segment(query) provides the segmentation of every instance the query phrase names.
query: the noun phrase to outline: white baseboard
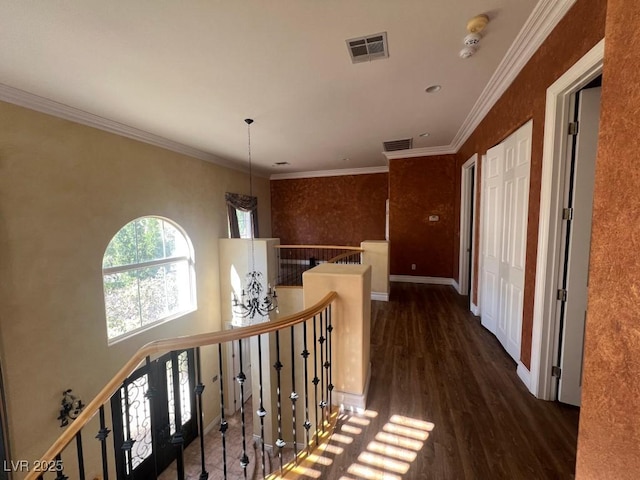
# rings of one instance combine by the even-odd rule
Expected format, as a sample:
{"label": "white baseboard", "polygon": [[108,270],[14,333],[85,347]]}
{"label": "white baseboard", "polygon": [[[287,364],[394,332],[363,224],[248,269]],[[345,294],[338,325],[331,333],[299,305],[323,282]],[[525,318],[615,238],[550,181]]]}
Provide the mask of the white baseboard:
{"label": "white baseboard", "polygon": [[333,404],[339,406],[341,410],[359,411],[361,412],[366,410],[367,400],[371,376],[371,364],[369,364],[367,378],[364,388],[363,394],[357,394],[335,390],[333,392],[333,396],[332,400]]}
{"label": "white baseboard", "polygon": [[385,302],[389,301],[389,293],[375,292],[371,292],[371,300],[381,301],[385,301]]}
{"label": "white baseboard", "polygon": [[448,285],[453,286],[457,288],[457,284],[453,278],[435,277],[418,276],[406,275],[390,275],[390,281],[394,282],[415,283],[425,284]]}
{"label": "white baseboard", "polygon": [[525,385],[530,392],[531,392],[531,376],[530,372],[522,362],[518,362],[517,371],[518,376]]}
{"label": "white baseboard", "polygon": [[213,419],[204,429],[204,433],[205,435],[212,431],[215,428],[219,427],[221,419],[221,415],[219,415]]}
{"label": "white baseboard", "polygon": [[452,285],[458,293],[459,294],[461,294],[461,291],[459,283],[453,279],[452,278],[453,282]]}
{"label": "white baseboard", "polygon": [[470,310],[475,316],[479,316],[480,314],[480,312],[479,307],[471,302],[470,305]]}

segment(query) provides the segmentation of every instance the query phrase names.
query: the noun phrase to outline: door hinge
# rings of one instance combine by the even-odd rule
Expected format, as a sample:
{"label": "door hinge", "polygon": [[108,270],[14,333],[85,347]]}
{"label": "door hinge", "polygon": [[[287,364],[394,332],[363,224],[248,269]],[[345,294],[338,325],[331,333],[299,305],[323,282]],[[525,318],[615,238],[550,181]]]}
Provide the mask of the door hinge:
{"label": "door hinge", "polygon": [[551,373],[553,378],[554,377],[555,377],[559,379],[561,378],[561,368],[557,366],[552,366]]}
{"label": "door hinge", "polygon": [[579,122],[570,122],[568,126],[568,135],[577,135],[579,131]]}
{"label": "door hinge", "polygon": [[558,289],[557,294],[557,300],[559,300],[565,302],[567,301],[567,290],[565,289]]}
{"label": "door hinge", "polygon": [[562,215],[563,220],[571,220],[573,219],[573,215],[574,209],[572,208],[563,208]]}

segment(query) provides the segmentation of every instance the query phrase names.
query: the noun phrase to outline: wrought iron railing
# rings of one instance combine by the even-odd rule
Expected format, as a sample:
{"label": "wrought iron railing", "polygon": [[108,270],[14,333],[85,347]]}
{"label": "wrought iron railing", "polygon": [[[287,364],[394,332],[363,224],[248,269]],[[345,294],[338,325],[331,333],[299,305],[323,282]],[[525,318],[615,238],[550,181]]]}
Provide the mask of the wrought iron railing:
{"label": "wrought iron railing", "polygon": [[[229,466],[234,459],[229,458],[227,440],[232,428],[225,415],[225,384],[228,361],[223,353],[225,346],[238,346],[239,372],[233,379],[239,384],[240,400],[240,418],[239,433],[243,449],[239,461],[244,478],[268,477],[272,472],[266,462],[264,421],[272,414],[266,411],[263,396],[263,382],[271,382],[271,375],[275,376],[277,438],[273,448],[279,460],[280,473],[287,469],[283,456],[283,449],[288,446],[292,451],[293,465],[317,445],[322,434],[330,428],[332,412],[332,305],[338,295],[332,291],[313,307],[279,320],[236,329],[151,342],[140,349],[119,371],[66,429],[36,464],[44,468],[27,473],[26,480],[76,478],[83,480],[87,479],[83,433],[91,419],[98,415],[99,429],[88,437],[99,441],[99,465],[93,465],[92,470],[102,470],[102,479],[119,478],[153,479],[158,477],[157,463],[146,473],[137,472],[133,449],[136,427],[130,424],[133,408],[141,408],[128,400],[130,387],[140,366],[148,368],[157,356],[171,354],[168,358],[177,359],[186,351],[194,348],[194,392],[196,397],[194,414],[199,442],[199,480],[206,480],[210,476],[205,467],[212,459],[204,441],[204,431],[202,363],[213,362],[213,370],[219,372],[219,389],[216,402],[220,409],[219,431],[222,443],[221,457],[212,460],[222,466],[223,478],[227,478]],[[168,390],[174,403],[173,415],[170,427],[170,445],[175,451],[177,480],[185,480],[183,413],[192,408],[184,400],[180,385],[182,371],[174,371]],[[259,407],[255,414],[245,408],[245,382],[247,378],[242,356],[243,342],[247,339],[257,340],[259,377],[258,382]],[[253,433],[246,430],[248,415],[260,424],[260,434],[253,463],[249,459],[248,439],[253,439]],[[263,349],[265,340],[275,347],[275,362],[268,379],[263,379]],[[152,415],[159,386],[151,374],[146,382],[141,384]],[[116,422],[122,422],[121,452],[116,452],[116,442],[109,441]],[[108,423],[105,406],[122,406],[120,417],[112,413],[112,424]],[[286,408],[291,416],[292,431],[284,433],[282,419]],[[199,347],[214,346],[215,355],[203,355]],[[155,451],[155,436],[151,435],[148,447]],[[285,386],[283,372],[290,373],[290,383]],[[115,458],[125,458],[119,468],[113,464]]]}
{"label": "wrought iron railing", "polygon": [[276,253],[278,265],[278,275],[277,284],[280,286],[302,286],[302,276],[304,272],[322,263],[357,264],[362,264],[361,257],[364,250],[360,247],[342,246],[314,245],[280,245],[276,247]]}

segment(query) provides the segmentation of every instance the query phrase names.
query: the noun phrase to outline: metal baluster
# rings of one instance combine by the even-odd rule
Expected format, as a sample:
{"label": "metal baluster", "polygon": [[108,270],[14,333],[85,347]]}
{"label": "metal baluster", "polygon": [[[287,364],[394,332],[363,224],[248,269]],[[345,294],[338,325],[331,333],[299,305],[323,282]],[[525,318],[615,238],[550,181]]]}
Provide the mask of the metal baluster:
{"label": "metal baluster", "polygon": [[107,451],[106,440],[110,432],[109,428],[106,428],[105,419],[104,406],[102,405],[99,409],[100,430],[99,431],[95,438],[99,440],[101,444],[101,456],[102,460],[103,480],[109,480],[108,470],[107,455]]}
{"label": "metal baluster", "polygon": [[176,467],[178,480],[185,480],[184,463],[184,439],[182,431],[182,412],[180,388],[179,369],[178,356],[176,351],[171,351],[173,386],[174,406],[175,431],[170,443],[176,447]]}
{"label": "metal baluster", "polygon": [[325,375],[324,362],[325,364],[324,355],[324,344],[326,339],[324,335],[324,319],[323,312],[320,312],[320,320],[319,331],[320,335],[318,341],[320,348],[320,362],[321,384],[321,399],[319,403],[320,410],[321,416],[321,423],[322,433],[325,434],[325,414],[326,410],[325,391]]}
{"label": "metal baluster", "polygon": [[275,333],[276,345],[276,363],[274,364],[277,374],[277,425],[278,437],[275,443],[278,448],[278,454],[280,465],[280,471],[282,475],[283,465],[282,449],[286,444],[282,437],[282,421],[281,398],[281,370],[283,366],[280,360],[280,338],[278,329]]}
{"label": "metal baluster", "polygon": [[328,334],[327,333],[328,341],[327,339],[328,351],[328,360],[329,364],[328,373],[328,395],[329,399],[328,403],[330,413],[332,408],[332,393],[334,386],[332,383],[332,333],[333,329],[332,322],[332,304],[329,304],[326,310],[327,314],[327,320],[328,324],[327,328]]}
{"label": "metal baluster", "polygon": [[313,354],[314,376],[312,383],[314,384],[314,392],[315,414],[316,427],[315,430],[316,446],[318,446],[318,405],[319,407],[318,398],[318,387],[319,379],[317,373],[318,362],[317,357],[317,347],[318,343],[317,334],[316,315],[314,315],[313,320],[313,347],[314,349]]}
{"label": "metal baluster", "polygon": [[292,382],[292,391],[290,397],[292,404],[292,422],[293,440],[294,456],[297,464],[297,443],[296,420],[296,402],[298,398],[298,395],[296,391],[295,370],[295,343],[294,326],[290,326],[291,342],[291,360]]}
{"label": "metal baluster", "polygon": [[247,477],[247,468],[249,464],[249,459],[247,455],[246,444],[246,426],[245,419],[244,396],[244,382],[247,380],[243,370],[242,340],[238,340],[239,350],[239,365],[240,371],[236,379],[240,387],[240,400],[241,422],[242,448],[242,456],[240,460],[240,463],[243,469],[245,480]]}
{"label": "metal baluster", "polygon": [[330,335],[329,326],[330,324],[329,313],[328,309],[325,309],[325,355],[326,353],[325,361],[323,365],[325,370],[326,383],[327,387],[326,392],[323,388],[323,395],[327,395],[324,400],[325,408],[325,418],[329,425],[331,414],[331,409],[330,394],[332,387],[330,381],[330,376],[329,374],[331,366],[331,361],[329,339]]}
{"label": "metal baluster", "polygon": [[61,456],[61,454],[57,454],[55,458],[55,467],[57,474],[55,478],[55,480],[68,480],[69,477],[65,476],[63,472],[63,464]]}
{"label": "metal baluster", "polygon": [[224,390],[223,363],[222,344],[218,344],[219,368],[220,396],[221,421],[219,430],[221,433],[223,460],[223,479],[227,480],[227,463],[226,440],[226,432],[228,428],[228,424],[225,418],[224,395]]}
{"label": "metal baluster", "polygon": [[197,401],[199,430],[200,443],[201,465],[201,473],[198,480],[207,480],[209,476],[208,472],[206,470],[204,444],[204,415],[202,401],[202,394],[205,388],[204,384],[202,383],[202,379],[200,347],[195,349],[195,355],[197,374],[197,384],[195,388],[195,393],[197,397]]}
{"label": "metal baluster", "polygon": [[[150,422],[150,427],[152,447],[152,451],[155,455],[158,452],[155,428],[154,424],[156,404],[157,393],[156,382],[156,376],[152,375],[151,364],[151,359],[148,355],[145,360],[146,370],[147,368],[148,389],[144,396],[149,400],[150,414],[151,421]],[[156,479],[158,475],[156,462],[154,460],[153,465],[155,476]]]}
{"label": "metal baluster", "polygon": [[264,419],[268,412],[264,409],[263,398],[263,386],[262,343],[262,336],[258,334],[258,352],[259,382],[259,407],[257,414],[260,419],[261,433],[260,439],[261,441],[261,465],[263,473],[263,477],[266,477],[265,456],[264,427]]}
{"label": "metal baluster", "polygon": [[308,379],[308,362],[309,352],[307,348],[307,322],[306,319],[303,323],[303,350],[301,355],[304,359],[304,386],[305,408],[305,421],[303,425],[305,429],[306,445],[307,449],[310,443],[309,432],[311,425],[309,418],[309,411],[308,400],[309,396]]}
{"label": "metal baluster", "polygon": [[131,438],[130,429],[129,402],[129,396],[128,385],[126,381],[123,384],[124,392],[125,416],[125,421],[123,427],[126,431],[126,439],[123,443],[121,448],[125,453],[128,464],[128,472],[126,472],[126,465],[125,468],[125,473],[127,478],[134,478],[135,476],[133,470],[132,457],[132,453],[131,451],[135,440]]}
{"label": "metal baluster", "polygon": [[76,435],[76,445],[78,461],[79,479],[81,480],[85,480],[84,458],[83,457],[83,448],[81,434],[80,430]]}

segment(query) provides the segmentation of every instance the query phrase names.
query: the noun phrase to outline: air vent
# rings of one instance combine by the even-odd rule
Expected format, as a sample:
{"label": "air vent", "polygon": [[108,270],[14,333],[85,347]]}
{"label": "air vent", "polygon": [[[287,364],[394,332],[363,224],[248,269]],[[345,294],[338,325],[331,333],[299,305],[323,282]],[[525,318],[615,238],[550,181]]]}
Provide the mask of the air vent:
{"label": "air vent", "polygon": [[383,142],[384,152],[388,152],[411,149],[412,148],[413,138],[404,139],[388,141]]}
{"label": "air vent", "polygon": [[347,40],[346,42],[353,64],[357,63],[366,62],[377,59],[388,58],[388,54],[387,35],[385,31],[381,33]]}

